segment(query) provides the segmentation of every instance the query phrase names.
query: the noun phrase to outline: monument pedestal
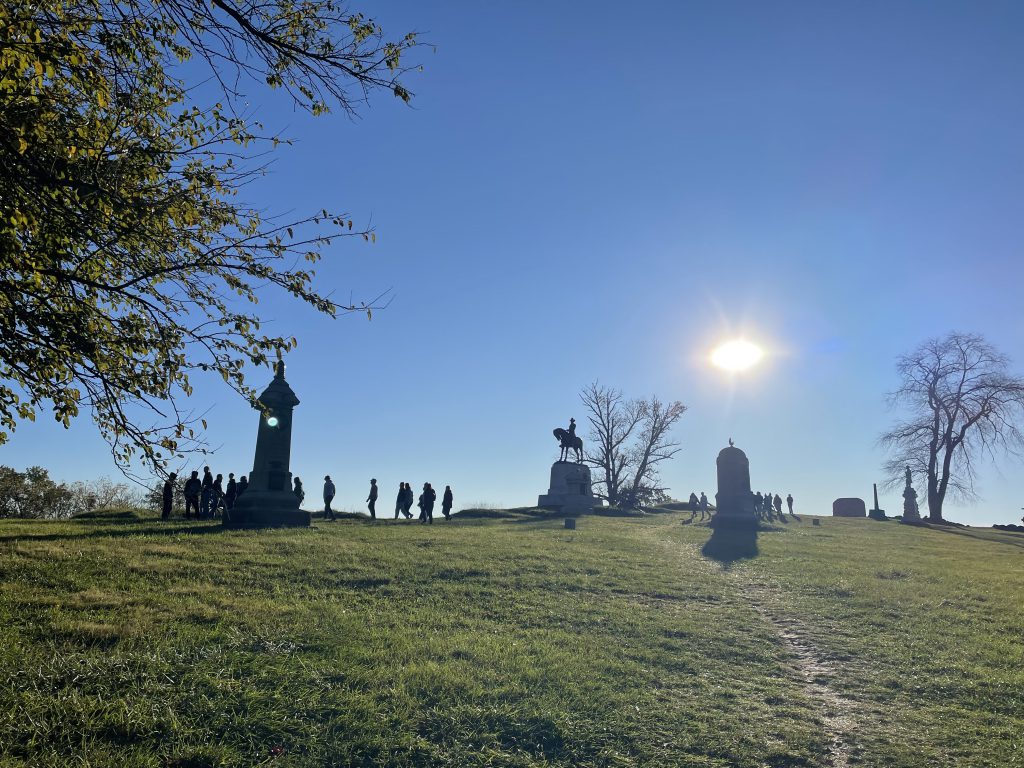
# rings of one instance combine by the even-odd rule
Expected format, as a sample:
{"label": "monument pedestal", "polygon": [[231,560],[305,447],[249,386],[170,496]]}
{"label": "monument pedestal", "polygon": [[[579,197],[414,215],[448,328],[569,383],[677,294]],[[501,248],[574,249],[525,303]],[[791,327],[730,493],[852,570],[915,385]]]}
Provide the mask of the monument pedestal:
{"label": "monument pedestal", "polygon": [[590,469],[586,465],[562,461],[553,464],[551,468],[549,489],[547,494],[539,496],[537,506],[556,510],[569,514],[581,514],[590,512],[598,502],[592,493]]}

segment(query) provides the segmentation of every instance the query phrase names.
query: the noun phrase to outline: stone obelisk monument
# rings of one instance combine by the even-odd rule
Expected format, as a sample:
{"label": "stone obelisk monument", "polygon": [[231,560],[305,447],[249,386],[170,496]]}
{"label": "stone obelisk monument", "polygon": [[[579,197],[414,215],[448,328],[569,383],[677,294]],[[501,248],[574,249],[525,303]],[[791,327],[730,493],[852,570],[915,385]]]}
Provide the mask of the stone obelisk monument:
{"label": "stone obelisk monument", "polygon": [[299,509],[299,500],[292,490],[292,476],[289,469],[292,420],[292,410],[300,402],[285,379],[285,366],[279,355],[275,368],[275,377],[258,399],[262,406],[258,428],[254,462],[247,489],[239,498],[224,525],[235,527],[310,526],[311,514]]}
{"label": "stone obelisk monument", "polygon": [[716,496],[716,512],[711,522],[712,527],[756,528],[758,523],[754,510],[754,499],[750,485],[749,462],[744,452],[735,446],[730,438],[729,445],[720,452],[716,460],[718,489]]}

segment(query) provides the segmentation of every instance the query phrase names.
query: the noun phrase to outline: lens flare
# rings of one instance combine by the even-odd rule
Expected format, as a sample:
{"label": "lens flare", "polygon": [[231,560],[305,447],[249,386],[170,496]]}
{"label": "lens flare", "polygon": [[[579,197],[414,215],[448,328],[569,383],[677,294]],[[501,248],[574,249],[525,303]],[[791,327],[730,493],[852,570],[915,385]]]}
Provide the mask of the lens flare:
{"label": "lens flare", "polygon": [[746,370],[757,364],[762,358],[764,354],[762,349],[751,342],[741,339],[737,339],[723,343],[712,352],[711,359],[712,364],[724,370],[736,372]]}

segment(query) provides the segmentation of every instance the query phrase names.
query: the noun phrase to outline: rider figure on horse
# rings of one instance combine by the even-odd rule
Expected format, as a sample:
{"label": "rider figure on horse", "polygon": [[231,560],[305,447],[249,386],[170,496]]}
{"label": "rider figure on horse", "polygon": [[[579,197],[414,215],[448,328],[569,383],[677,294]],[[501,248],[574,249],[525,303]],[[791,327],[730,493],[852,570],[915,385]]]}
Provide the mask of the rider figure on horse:
{"label": "rider figure on horse", "polygon": [[569,441],[570,445],[574,442],[576,435],[576,423],[574,418],[570,418],[570,423],[568,429]]}

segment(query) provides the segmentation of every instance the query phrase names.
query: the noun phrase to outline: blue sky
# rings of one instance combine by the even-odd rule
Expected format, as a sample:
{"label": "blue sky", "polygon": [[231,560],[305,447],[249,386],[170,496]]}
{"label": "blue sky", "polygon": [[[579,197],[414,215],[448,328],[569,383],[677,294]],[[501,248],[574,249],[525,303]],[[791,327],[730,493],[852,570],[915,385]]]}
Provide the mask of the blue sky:
{"label": "blue sky", "polygon": [[[281,333],[298,335],[301,347],[288,358],[288,378],[303,404],[296,410],[292,468],[315,496],[324,473],[336,478],[342,508],[358,508],[374,475],[389,500],[400,481],[453,485],[457,504],[525,505],[544,492],[557,447],[550,430],[575,416],[587,436],[577,392],[594,379],[633,395],[682,400],[689,408],[675,432],[683,450],[662,472],[675,496],[714,491],[715,457],[730,436],[749,454],[754,487],[795,495],[797,511],[828,514],[836,496],[869,496],[884,457],[874,440],[893,418],[884,397],[895,385],[894,358],[928,338],[954,329],[981,333],[1024,368],[1023,266],[1024,7],[1017,3],[532,3],[393,3],[364,8],[395,35],[416,29],[437,48],[415,54],[425,72],[411,75],[412,109],[383,93],[354,121],[338,115],[313,120],[264,90],[250,89],[264,123],[297,139],[278,154],[270,176],[248,190],[249,200],[270,211],[343,210],[377,228],[376,246],[348,240],[332,248],[318,274],[319,287],[360,300],[393,288],[394,302],[371,320],[351,316],[332,322],[284,300],[261,305]],[[25,424],[0,451],[0,462],[18,467],[41,463],[69,481],[113,473],[113,465],[88,420],[66,431],[50,423]],[[209,410],[214,471],[245,473],[251,468],[257,416],[218,382],[199,386],[195,408]],[[952,519],[982,524],[1016,521],[1024,502],[1020,463],[1008,460],[981,473],[979,504],[946,510]],[[761,342],[771,354],[757,370],[732,379],[706,364],[711,346],[736,334]],[[898,513],[900,496],[888,492],[881,506]]]}

